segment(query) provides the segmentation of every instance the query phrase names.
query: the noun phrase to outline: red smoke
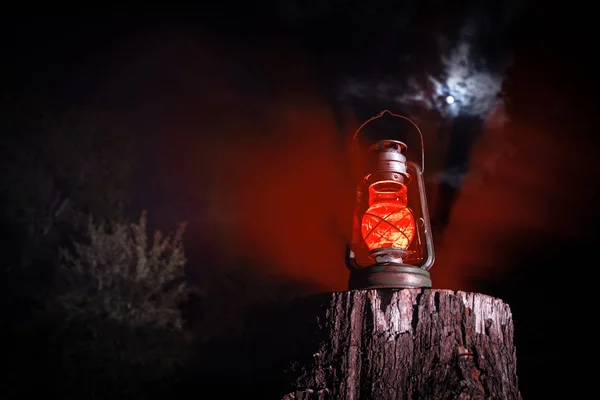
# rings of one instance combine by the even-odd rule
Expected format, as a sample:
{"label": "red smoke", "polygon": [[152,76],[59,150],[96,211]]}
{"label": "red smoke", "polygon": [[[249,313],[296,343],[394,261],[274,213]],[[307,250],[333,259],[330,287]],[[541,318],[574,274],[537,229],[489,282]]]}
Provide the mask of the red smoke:
{"label": "red smoke", "polygon": [[[277,43],[255,53],[252,65],[263,79],[267,77],[269,91],[263,99],[255,100],[230,81],[225,71],[231,63],[211,58],[209,75],[204,69],[205,51],[192,64],[189,56],[182,60],[171,60],[175,72],[181,65],[200,82],[193,101],[185,102],[186,111],[198,114],[195,122],[179,129],[176,121],[170,123],[163,145],[170,158],[170,176],[193,189],[184,189],[198,197],[186,219],[197,222],[196,228],[223,263],[256,268],[297,280],[314,281],[327,290],[347,290],[348,272],[344,264],[344,247],[347,240],[354,197],[351,172],[347,164],[347,140],[362,121],[352,121],[353,126],[342,135],[331,110],[316,88],[314,75],[310,65],[288,43],[287,50]],[[591,169],[595,154],[566,135],[550,134],[542,127],[515,123],[503,130],[487,128],[473,150],[471,170],[453,208],[450,222],[436,251],[436,263],[431,270],[434,287],[476,291],[475,278],[510,272],[519,251],[527,247],[529,237],[547,237],[559,243],[561,238],[576,234],[587,189],[580,177]],[[427,161],[426,174],[441,164],[436,158],[443,153],[447,139],[430,130],[421,124],[426,140]],[[429,198],[435,200],[434,186]]]}
{"label": "red smoke", "polygon": [[306,103],[296,104],[292,101],[284,101],[270,108],[269,112],[273,117],[268,122],[271,138],[257,139],[251,134],[247,140],[242,140],[229,150],[234,163],[229,158],[218,168],[223,168],[225,176],[231,176],[231,184],[222,183],[231,202],[236,223],[231,233],[232,243],[236,249],[264,261],[264,266],[295,279],[312,279],[328,288],[344,290],[347,280],[347,272],[344,266],[344,234],[341,227],[343,216],[350,218],[353,196],[346,196],[348,183],[338,160],[343,153],[336,139],[337,130],[332,115],[326,106],[313,99],[307,99]]}
{"label": "red smoke", "polygon": [[559,131],[552,125],[531,125],[521,122],[507,125],[506,130],[496,131],[487,128],[472,154],[472,166],[465,183],[453,208],[450,223],[444,234],[443,245],[437,248],[437,261],[432,271],[434,286],[464,290],[477,290],[477,285],[473,279],[496,277],[510,274],[518,263],[518,256],[540,241],[560,247],[566,240],[581,236],[582,221],[589,212],[591,205],[590,186],[586,182],[588,174],[594,171],[595,153],[573,132]]}
{"label": "red smoke", "polygon": [[[208,53],[199,47],[192,52],[186,47],[186,56],[175,57],[177,50],[169,49],[171,68],[176,71],[185,64],[185,71],[195,70],[195,81],[190,81],[190,85],[198,85],[198,91],[181,106],[195,117],[170,118],[160,143],[166,160],[166,176],[181,194],[177,196],[192,198],[191,215],[185,217],[199,242],[188,251],[198,250],[216,255],[218,264],[260,269],[260,273],[274,274],[300,281],[312,281],[326,290],[346,290],[348,273],[344,263],[345,240],[348,235],[344,230],[350,223],[354,197],[353,187],[345,162],[347,141],[341,133],[332,110],[318,93],[310,64],[288,43],[287,50],[277,43],[272,46],[254,46],[247,59],[237,60],[246,68],[255,69],[258,83],[248,82],[260,90],[255,98],[229,78],[232,61]],[[203,60],[210,57],[208,72]],[[221,62],[221,68],[214,68],[216,61]]]}

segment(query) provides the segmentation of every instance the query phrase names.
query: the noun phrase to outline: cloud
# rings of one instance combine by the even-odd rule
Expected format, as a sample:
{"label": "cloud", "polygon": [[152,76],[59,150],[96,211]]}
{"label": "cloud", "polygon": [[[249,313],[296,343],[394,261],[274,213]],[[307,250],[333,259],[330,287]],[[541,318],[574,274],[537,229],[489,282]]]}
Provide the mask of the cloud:
{"label": "cloud", "polygon": [[[349,78],[340,89],[339,97],[342,101],[346,100],[369,99],[384,103],[407,107],[418,106],[437,111],[443,118],[451,118],[460,115],[477,116],[485,119],[493,109],[499,106],[503,101],[500,97],[504,76],[499,73],[486,69],[482,60],[473,54],[471,44],[465,41],[460,41],[446,54],[441,54],[438,62],[442,67],[442,73],[435,75],[428,72],[424,72],[425,79],[420,75],[389,77],[367,80],[356,78]],[[451,104],[446,100],[451,96]]]}
{"label": "cloud", "polygon": [[[382,55],[366,64],[374,67],[366,68],[360,73],[348,74],[338,89],[338,100],[358,106],[374,102],[385,104],[384,109],[396,105],[398,109],[413,109],[417,107],[437,112],[441,118],[451,119],[459,115],[475,116],[485,118],[503,101],[500,97],[505,72],[512,60],[506,38],[512,24],[522,11],[524,5],[510,0],[501,4],[490,4],[470,0],[461,7],[439,8],[440,16],[432,19],[420,8],[407,8],[405,14],[410,22],[395,30],[383,28],[378,41],[386,43],[386,48],[377,53]],[[365,57],[372,57],[373,52],[365,53]]]}

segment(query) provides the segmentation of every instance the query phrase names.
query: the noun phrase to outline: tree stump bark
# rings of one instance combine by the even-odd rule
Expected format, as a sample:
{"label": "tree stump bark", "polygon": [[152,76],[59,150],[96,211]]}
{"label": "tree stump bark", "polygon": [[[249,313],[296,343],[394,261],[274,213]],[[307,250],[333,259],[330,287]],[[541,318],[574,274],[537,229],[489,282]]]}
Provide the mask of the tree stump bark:
{"label": "tree stump bark", "polygon": [[293,390],[282,399],[330,399],[341,400],[436,399],[500,399],[504,400],[521,399],[516,370],[516,350],[513,343],[513,322],[509,306],[500,300],[483,294],[427,289],[378,289],[331,293],[319,297],[316,330],[310,344],[297,342],[303,353],[310,351],[313,357],[291,360],[288,378]]}

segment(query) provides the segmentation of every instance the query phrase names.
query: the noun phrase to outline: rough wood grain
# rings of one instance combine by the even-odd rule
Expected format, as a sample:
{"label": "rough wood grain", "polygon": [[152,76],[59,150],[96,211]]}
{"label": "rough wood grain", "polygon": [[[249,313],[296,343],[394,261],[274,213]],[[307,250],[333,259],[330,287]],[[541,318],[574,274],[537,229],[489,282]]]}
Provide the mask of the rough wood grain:
{"label": "rough wood grain", "polygon": [[[297,360],[292,360],[288,378],[293,390],[282,399],[331,399],[342,400],[371,399],[376,400],[399,399],[487,399],[520,400],[516,367],[516,352],[513,342],[513,322],[509,306],[502,301],[482,294],[426,289],[413,289],[389,290],[360,290],[326,294],[318,298],[318,307],[311,306],[316,320],[314,338],[296,337],[296,344],[302,350],[296,351]],[[304,358],[310,350],[312,358]]]}

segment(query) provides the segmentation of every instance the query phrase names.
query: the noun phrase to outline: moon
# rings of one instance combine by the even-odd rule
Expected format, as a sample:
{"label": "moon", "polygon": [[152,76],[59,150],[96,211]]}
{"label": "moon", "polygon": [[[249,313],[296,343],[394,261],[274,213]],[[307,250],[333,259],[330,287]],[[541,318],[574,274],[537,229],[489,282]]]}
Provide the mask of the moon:
{"label": "moon", "polygon": [[455,100],[453,96],[450,95],[446,97],[446,100],[447,104],[453,104]]}

